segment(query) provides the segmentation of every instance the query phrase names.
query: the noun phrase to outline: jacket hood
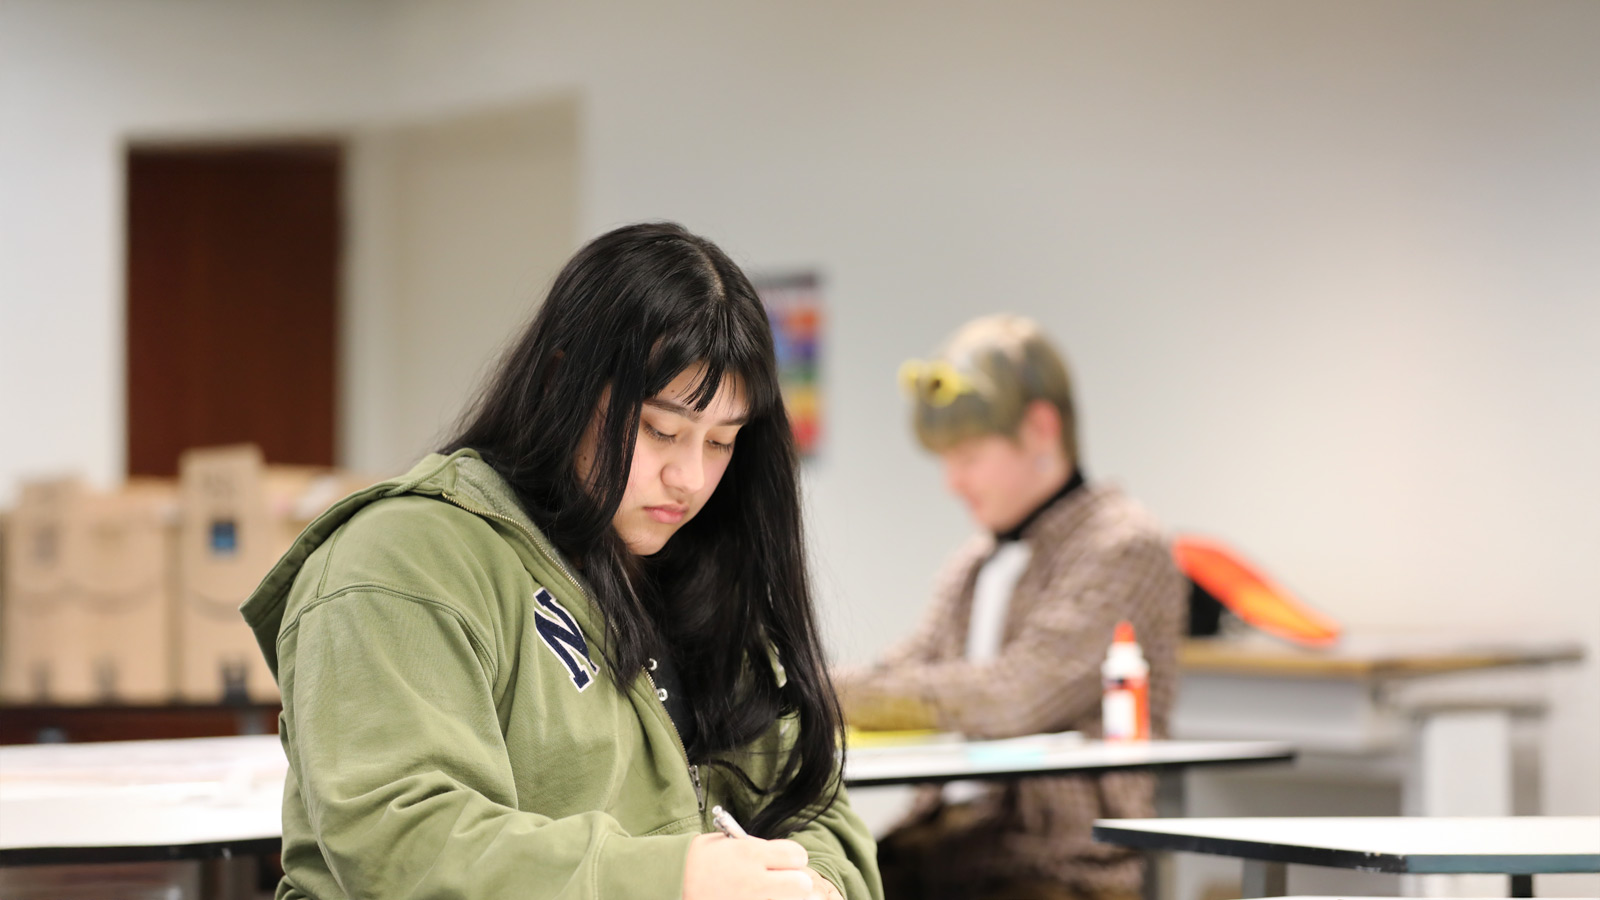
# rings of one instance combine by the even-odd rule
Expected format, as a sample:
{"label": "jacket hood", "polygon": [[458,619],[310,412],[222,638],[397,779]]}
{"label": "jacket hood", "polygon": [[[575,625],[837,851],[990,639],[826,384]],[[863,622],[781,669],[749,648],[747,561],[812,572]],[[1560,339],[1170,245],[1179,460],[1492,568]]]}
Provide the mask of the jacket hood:
{"label": "jacket hood", "polygon": [[[310,523],[240,608],[275,676],[278,670],[277,642],[293,584],[308,558],[346,522],[364,507],[384,499],[409,494],[437,497],[489,519],[508,522],[526,532],[531,541],[526,550],[541,557],[546,566],[562,570],[570,576],[573,570],[563,561],[515,499],[512,489],[473,449],[462,449],[448,455],[431,454],[421,460],[407,473],[344,497]],[[572,610],[582,620],[588,610]]]}

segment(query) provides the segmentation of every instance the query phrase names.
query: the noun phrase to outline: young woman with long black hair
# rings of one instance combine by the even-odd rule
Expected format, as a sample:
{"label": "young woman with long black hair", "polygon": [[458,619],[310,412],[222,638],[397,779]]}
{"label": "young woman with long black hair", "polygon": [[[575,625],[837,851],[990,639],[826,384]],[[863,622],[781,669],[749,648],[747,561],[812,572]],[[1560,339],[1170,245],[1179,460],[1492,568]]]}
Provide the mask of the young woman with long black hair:
{"label": "young woman with long black hair", "polygon": [[[505,355],[456,437],[406,475],[345,499],[310,527],[243,608],[283,689],[282,740],[291,764],[284,802],[284,870],[278,898],[407,897],[601,897],[765,900],[881,897],[871,836],[850,809],[838,779],[839,708],[826,672],[804,565],[795,452],[780,397],[769,325],[749,280],[717,247],[673,224],[618,228],[587,245],[565,266],[537,315]],[[754,838],[714,834],[709,811],[717,804],[734,813]]]}

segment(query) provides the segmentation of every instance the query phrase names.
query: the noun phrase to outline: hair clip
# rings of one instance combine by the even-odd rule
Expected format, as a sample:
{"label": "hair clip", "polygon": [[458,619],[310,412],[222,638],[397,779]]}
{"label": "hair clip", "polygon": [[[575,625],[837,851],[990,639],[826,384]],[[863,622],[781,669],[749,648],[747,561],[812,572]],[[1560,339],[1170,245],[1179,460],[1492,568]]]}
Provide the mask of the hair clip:
{"label": "hair clip", "polygon": [[971,382],[950,364],[942,360],[927,362],[913,359],[905,361],[900,367],[898,376],[903,390],[911,397],[922,400],[936,407],[948,406],[960,395],[974,391]]}

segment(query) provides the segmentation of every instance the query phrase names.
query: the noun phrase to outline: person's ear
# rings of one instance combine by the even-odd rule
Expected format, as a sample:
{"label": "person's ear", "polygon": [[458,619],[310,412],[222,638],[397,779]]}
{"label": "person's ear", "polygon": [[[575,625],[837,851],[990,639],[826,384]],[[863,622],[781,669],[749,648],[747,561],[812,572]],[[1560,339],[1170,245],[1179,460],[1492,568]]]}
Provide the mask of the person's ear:
{"label": "person's ear", "polygon": [[1025,449],[1033,453],[1043,453],[1061,447],[1062,422],[1060,412],[1053,404],[1041,399],[1035,399],[1029,403],[1024,412],[1021,430]]}

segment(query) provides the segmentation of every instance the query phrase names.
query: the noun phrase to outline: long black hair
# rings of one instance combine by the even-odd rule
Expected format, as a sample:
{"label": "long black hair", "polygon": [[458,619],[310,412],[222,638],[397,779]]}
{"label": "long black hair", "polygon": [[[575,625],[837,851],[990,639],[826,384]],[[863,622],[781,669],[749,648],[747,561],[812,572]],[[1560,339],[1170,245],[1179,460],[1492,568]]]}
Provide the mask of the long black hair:
{"label": "long black hair", "polygon": [[[776,783],[759,787],[771,798],[746,826],[758,836],[781,837],[804,825],[832,803],[840,709],[827,674],[806,573],[794,443],[779,390],[770,325],[750,280],[718,247],[673,223],[649,223],[614,229],[581,248],[558,275],[542,308],[506,353],[448,450],[472,447],[512,486],[525,510],[559,549],[580,564],[608,628],[603,651],[620,687],[635,679],[650,655],[671,654],[696,726],[686,749],[692,762],[723,765],[748,782],[735,753],[790,714],[800,727],[793,748],[778,765]],[[734,379],[750,408],[722,480],[703,508],[652,557],[640,559],[629,551],[611,524],[627,484],[642,405],[687,369],[700,373],[687,401],[703,411],[727,379]],[[599,419],[594,460],[585,483],[573,465],[581,437],[596,415]]]}

